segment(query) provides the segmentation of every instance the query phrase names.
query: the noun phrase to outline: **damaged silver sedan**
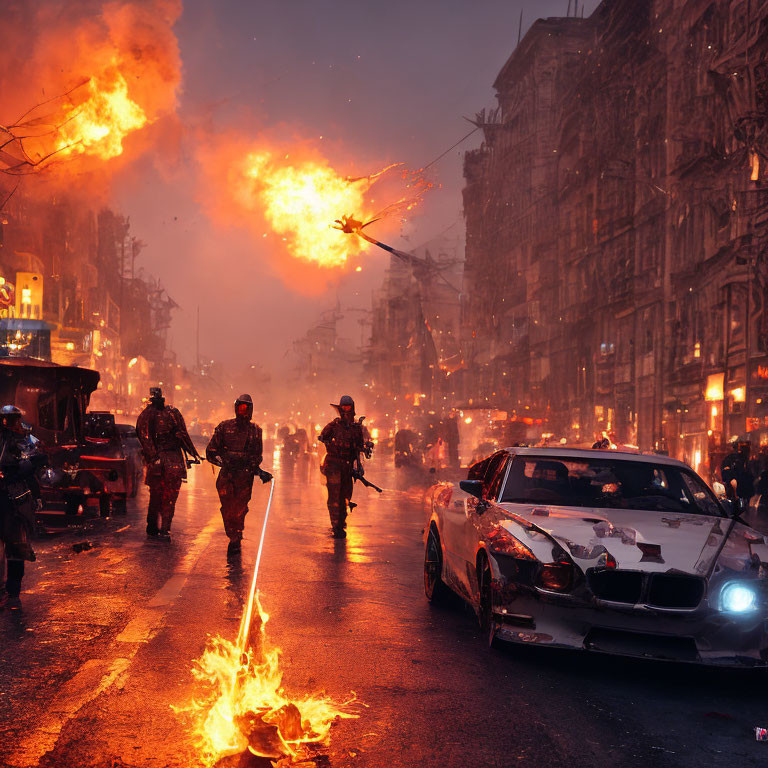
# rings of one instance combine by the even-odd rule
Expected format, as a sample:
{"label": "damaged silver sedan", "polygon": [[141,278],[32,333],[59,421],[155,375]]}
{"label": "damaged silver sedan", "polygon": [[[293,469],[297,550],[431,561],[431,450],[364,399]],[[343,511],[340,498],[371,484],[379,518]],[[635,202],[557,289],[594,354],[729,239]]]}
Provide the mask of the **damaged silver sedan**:
{"label": "damaged silver sedan", "polygon": [[472,604],[489,639],[652,658],[724,665],[761,666],[768,664],[768,538],[725,510],[705,482],[682,462],[656,455],[559,448],[512,448],[495,453],[470,468],[467,481],[434,485],[427,497],[429,515],[425,529],[425,589],[428,599],[437,600],[449,588]]}

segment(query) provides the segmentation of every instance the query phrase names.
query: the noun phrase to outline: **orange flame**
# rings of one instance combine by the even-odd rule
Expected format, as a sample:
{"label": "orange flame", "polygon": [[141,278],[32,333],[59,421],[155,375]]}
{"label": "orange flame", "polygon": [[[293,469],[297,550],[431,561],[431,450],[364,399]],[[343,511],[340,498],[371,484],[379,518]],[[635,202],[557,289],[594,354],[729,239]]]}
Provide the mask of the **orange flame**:
{"label": "orange flame", "polygon": [[[206,686],[207,692],[203,698],[175,711],[191,715],[195,738],[195,746],[206,766],[212,766],[224,757],[248,751],[258,756],[278,760],[278,765],[286,766],[296,762],[311,761],[313,749],[328,743],[332,724],[340,718],[357,718],[350,708],[355,698],[338,704],[324,694],[309,694],[291,698],[283,691],[279,649],[268,646],[265,629],[268,618],[255,593],[253,603],[253,625],[250,632],[244,632],[241,626],[237,644],[220,637],[210,640],[202,656],[193,666],[193,675]],[[249,636],[248,649],[243,649],[240,640]]]}
{"label": "orange flame", "polygon": [[[91,157],[100,162],[123,154],[125,138],[175,110],[177,89],[181,79],[181,65],[178,44],[173,27],[181,12],[181,0],[85,0],[67,5],[67,13],[53,13],[45,0],[30,0],[27,24],[11,22],[11,30],[3,41],[13,40],[15,47],[0,64],[0,89],[3,93],[3,120],[25,112],[4,129],[5,154],[0,160],[11,172],[24,173],[49,167],[62,158]],[[99,163],[77,164],[77,172],[98,169]],[[40,101],[30,104],[36,94],[41,94]]]}
{"label": "orange flame", "polygon": [[122,142],[126,135],[145,126],[148,120],[144,111],[129,95],[126,81],[122,73],[114,68],[98,78],[89,80],[82,88],[85,92],[85,98],[68,111],[63,122],[56,130],[55,150],[59,156],[88,153],[107,159],[120,155],[123,150]]}
{"label": "orange flame", "polygon": [[284,237],[288,249],[293,256],[303,261],[316,262],[324,266],[342,266],[361,249],[359,243],[346,242],[334,235],[330,227],[340,209],[362,211],[367,209],[365,195],[374,181],[364,177],[352,180],[340,176],[327,163],[306,161],[296,165],[287,163],[288,155],[281,160],[266,152],[250,154],[246,161],[246,176],[253,181],[253,188],[264,206],[264,215],[274,232]]}
{"label": "orange flame", "polygon": [[[230,192],[244,210],[262,216],[269,230],[281,238],[287,251],[294,259],[328,268],[343,267],[353,258],[370,248],[369,244],[357,238],[341,238],[334,230],[334,223],[342,213],[353,212],[364,221],[405,212],[417,205],[426,187],[421,180],[406,173],[392,173],[400,164],[390,165],[371,175],[352,178],[338,172],[327,159],[314,152],[294,160],[293,153],[271,149],[247,152],[237,162],[238,170],[230,176]],[[370,194],[376,184],[376,199]]]}

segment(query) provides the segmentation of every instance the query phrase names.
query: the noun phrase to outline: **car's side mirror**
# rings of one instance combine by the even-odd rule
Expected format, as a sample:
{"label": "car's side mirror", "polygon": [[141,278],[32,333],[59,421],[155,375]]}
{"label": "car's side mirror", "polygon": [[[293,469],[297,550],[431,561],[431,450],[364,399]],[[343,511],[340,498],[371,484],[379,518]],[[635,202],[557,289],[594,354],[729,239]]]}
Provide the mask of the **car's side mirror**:
{"label": "car's side mirror", "polygon": [[738,517],[740,513],[739,504],[727,497],[725,486],[721,483],[716,481],[712,484],[712,488],[719,502],[729,517]]}
{"label": "car's side mirror", "polygon": [[476,480],[461,480],[459,484],[461,490],[480,499],[482,498],[483,485],[482,481]]}

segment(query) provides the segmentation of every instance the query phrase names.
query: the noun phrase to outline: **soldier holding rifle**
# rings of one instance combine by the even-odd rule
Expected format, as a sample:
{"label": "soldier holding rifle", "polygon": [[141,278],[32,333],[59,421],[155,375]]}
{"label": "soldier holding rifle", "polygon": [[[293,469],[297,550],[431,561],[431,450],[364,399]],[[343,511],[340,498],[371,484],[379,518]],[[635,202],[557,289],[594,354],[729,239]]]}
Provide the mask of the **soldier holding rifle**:
{"label": "soldier holding rifle", "polygon": [[193,462],[199,463],[199,455],[189,435],[182,415],[178,409],[166,405],[160,387],[152,387],[149,402],[138,418],[136,428],[146,466],[145,482],[149,489],[149,501],[147,517],[147,535],[170,539],[170,529],[181,485],[190,462],[187,456],[191,456]]}
{"label": "soldier holding rifle", "polygon": [[252,421],[253,405],[251,395],[243,394],[235,402],[235,418],[223,421],[217,426],[206,450],[206,457],[209,462],[221,468],[216,483],[221,505],[221,511],[226,533],[230,540],[228,554],[240,552],[245,520],[255,475],[265,484],[272,479],[272,475],[260,467],[263,457],[262,429]]}
{"label": "soldier holding rifle", "polygon": [[340,399],[339,404],[331,404],[340,415],[324,427],[318,439],[325,444],[327,451],[321,470],[325,476],[328,496],[327,503],[332,529],[332,535],[336,538],[346,538],[346,520],[348,511],[357,506],[351,501],[354,480],[358,480],[367,486],[382,491],[364,478],[360,456],[363,454],[370,459],[373,447],[367,428],[362,424],[364,417],[355,420],[355,405],[351,396],[345,395]]}

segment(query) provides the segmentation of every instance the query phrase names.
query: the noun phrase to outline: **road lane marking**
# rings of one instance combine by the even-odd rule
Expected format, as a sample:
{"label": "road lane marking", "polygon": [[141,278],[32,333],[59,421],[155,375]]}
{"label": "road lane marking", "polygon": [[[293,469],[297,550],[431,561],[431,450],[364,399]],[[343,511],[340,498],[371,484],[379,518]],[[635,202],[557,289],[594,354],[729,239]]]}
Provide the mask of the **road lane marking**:
{"label": "road lane marking", "polygon": [[173,574],[143,607],[139,608],[111,645],[118,656],[108,659],[89,659],[82,664],[72,678],[62,685],[46,711],[40,715],[37,726],[6,756],[7,764],[16,768],[34,768],[46,753],[54,749],[63,729],[86,705],[105,692],[117,682],[124,685],[128,675],[128,669],[136,653],[158,630],[167,611],[183,590],[192,571],[210,542],[213,534],[221,526],[217,515],[212,515],[211,519],[197,535]]}

